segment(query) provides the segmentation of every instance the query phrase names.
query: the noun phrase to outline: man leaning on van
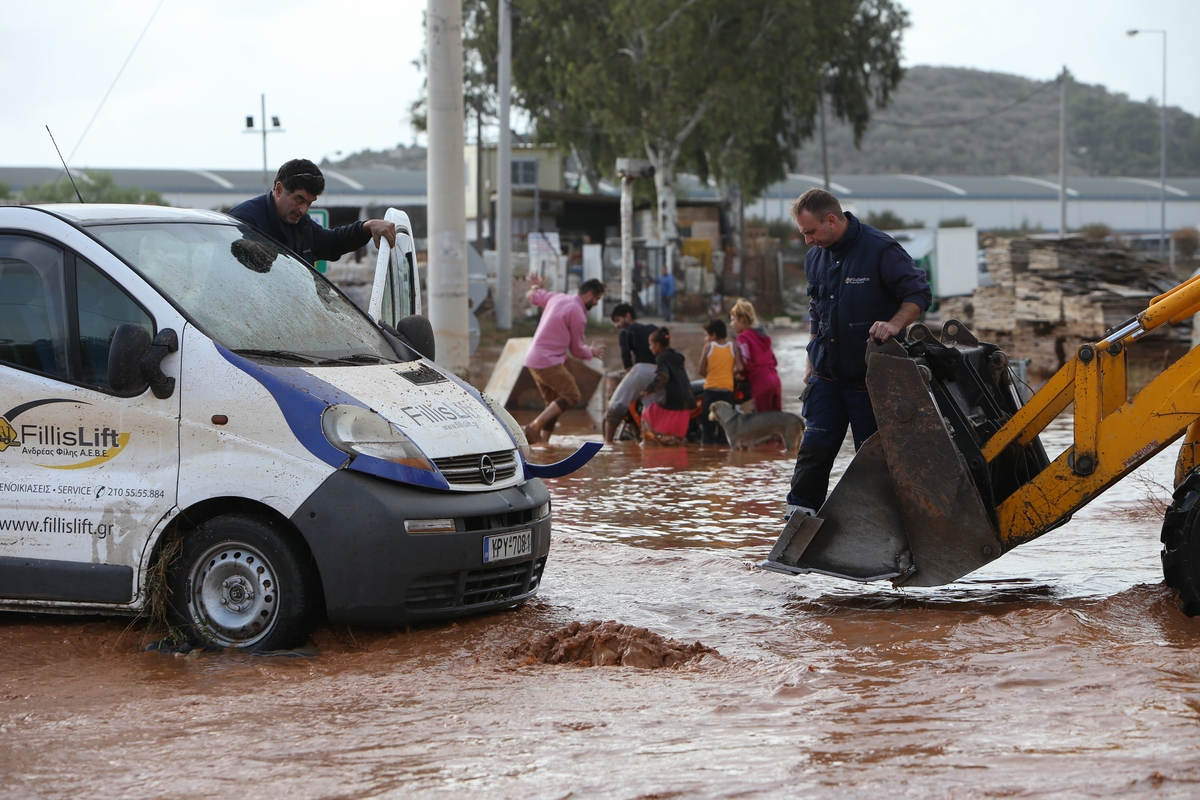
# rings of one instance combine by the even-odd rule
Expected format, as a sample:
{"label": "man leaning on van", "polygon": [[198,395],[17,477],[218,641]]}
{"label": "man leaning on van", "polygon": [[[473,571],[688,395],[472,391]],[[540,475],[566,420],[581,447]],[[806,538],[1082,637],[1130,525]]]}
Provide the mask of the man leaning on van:
{"label": "man leaning on van", "polygon": [[382,237],[395,247],[395,225],[381,219],[361,220],[349,225],[331,229],[324,229],[308,215],[309,208],[325,189],[325,180],[318,166],[307,159],[294,159],[283,164],[278,170],[272,191],[241,203],[227,213],[251,225],[273,240],[293,251],[311,266],[318,260],[337,260],[343,255],[364,246],[371,240],[377,247]]}

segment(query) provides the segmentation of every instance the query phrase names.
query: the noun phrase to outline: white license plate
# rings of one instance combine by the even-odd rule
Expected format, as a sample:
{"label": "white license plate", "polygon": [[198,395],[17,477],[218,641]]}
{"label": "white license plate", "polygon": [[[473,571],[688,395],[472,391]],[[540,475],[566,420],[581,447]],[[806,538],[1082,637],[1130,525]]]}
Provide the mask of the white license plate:
{"label": "white license plate", "polygon": [[483,557],[484,563],[491,563],[532,554],[532,530],[524,530],[508,534],[483,538]]}

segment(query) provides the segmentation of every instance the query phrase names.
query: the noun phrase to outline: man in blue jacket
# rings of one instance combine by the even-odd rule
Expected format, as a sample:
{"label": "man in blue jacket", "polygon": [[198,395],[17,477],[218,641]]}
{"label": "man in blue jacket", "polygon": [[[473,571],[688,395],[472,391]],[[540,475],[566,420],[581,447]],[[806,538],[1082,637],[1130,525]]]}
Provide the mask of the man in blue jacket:
{"label": "man in blue jacket", "polygon": [[373,240],[377,247],[381,238],[386,239],[391,246],[395,246],[395,226],[389,222],[377,219],[356,222],[349,225],[327,230],[307,215],[309,208],[324,190],[326,181],[317,165],[305,159],[296,159],[287,162],[278,169],[272,191],[241,203],[227,213],[249,224],[273,240],[295,252],[310,266],[318,260],[335,260]]}
{"label": "man in blue jacket", "polygon": [[849,426],[852,430],[856,449],[878,428],[865,381],[867,338],[882,342],[900,336],[927,309],[932,299],[929,282],[902,246],[891,237],[843,211],[837,198],[826,190],[806,190],[792,205],[791,214],[810,249],[805,258],[811,322],[802,413],[807,423],[787,499],[787,518],[797,511],[814,516],[826,498],[830,472]]}

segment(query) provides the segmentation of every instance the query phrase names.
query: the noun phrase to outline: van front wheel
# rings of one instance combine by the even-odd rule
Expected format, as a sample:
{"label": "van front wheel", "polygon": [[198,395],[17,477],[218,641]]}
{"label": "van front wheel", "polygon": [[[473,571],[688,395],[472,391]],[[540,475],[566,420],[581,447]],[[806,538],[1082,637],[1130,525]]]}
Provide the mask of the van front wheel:
{"label": "van front wheel", "polygon": [[287,649],[303,644],[313,629],[317,609],[316,580],[309,553],[275,524],[261,518],[232,513],[211,519],[185,539],[180,558],[171,576],[172,606],[178,623],[192,641],[202,645],[245,650],[268,650]]}

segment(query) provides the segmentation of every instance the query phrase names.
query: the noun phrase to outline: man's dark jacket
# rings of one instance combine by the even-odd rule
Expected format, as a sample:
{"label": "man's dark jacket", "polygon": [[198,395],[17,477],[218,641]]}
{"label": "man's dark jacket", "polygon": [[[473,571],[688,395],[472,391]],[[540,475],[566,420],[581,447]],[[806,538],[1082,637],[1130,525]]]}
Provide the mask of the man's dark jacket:
{"label": "man's dark jacket", "polygon": [[847,212],[848,228],[840,240],[829,248],[812,247],[806,255],[805,266],[810,299],[811,337],[807,350],[814,373],[821,377],[838,380],[862,381],[866,373],[865,354],[870,328],[874,322],[891,320],[903,302],[915,303],[923,312],[931,303],[931,289],[924,273],[896,240],[881,231],[863,223]]}
{"label": "man's dark jacket", "polygon": [[624,369],[629,369],[636,363],[656,363],[655,357],[649,346],[649,336],[657,329],[655,325],[635,322],[619,331],[619,342]]}
{"label": "man's dark jacket", "polygon": [[337,260],[343,255],[366,245],[373,238],[363,227],[363,221],[357,221],[350,225],[326,230],[306,214],[294,225],[285,224],[279,217],[275,207],[273,195],[269,193],[248,200],[236,206],[228,212],[232,216],[249,224],[278,243],[287,247],[312,266],[318,260]]}

